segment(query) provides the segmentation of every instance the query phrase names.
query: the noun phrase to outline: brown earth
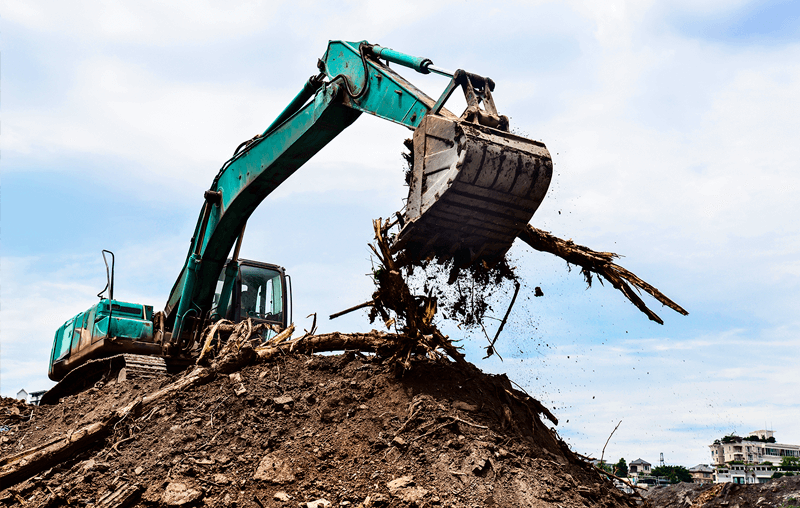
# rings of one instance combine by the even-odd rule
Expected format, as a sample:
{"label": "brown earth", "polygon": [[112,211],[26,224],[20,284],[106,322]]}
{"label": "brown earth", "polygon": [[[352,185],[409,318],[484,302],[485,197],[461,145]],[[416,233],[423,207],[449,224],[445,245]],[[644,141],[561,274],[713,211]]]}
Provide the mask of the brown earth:
{"label": "brown earth", "polygon": [[739,485],[731,483],[707,485],[698,485],[687,483],[681,483],[647,491],[643,495],[651,508],[744,508],[748,507],[771,508],[800,508],[800,476],[771,479],[768,483]]}
{"label": "brown earth", "polygon": [[[304,506],[581,507],[636,506],[634,498],[622,493],[572,452],[556,434],[539,420],[542,405],[513,388],[505,376],[492,376],[445,361],[412,360],[412,369],[404,371],[376,356],[348,353],[336,356],[291,354],[224,375],[117,423],[112,433],[93,447],[52,468],[0,492],[0,502],[7,506]],[[174,381],[175,376],[157,380],[124,382],[66,397],[56,406],[27,407],[14,417],[0,440],[0,455],[9,458],[27,448],[66,434]],[[0,409],[19,406],[4,399]]]}

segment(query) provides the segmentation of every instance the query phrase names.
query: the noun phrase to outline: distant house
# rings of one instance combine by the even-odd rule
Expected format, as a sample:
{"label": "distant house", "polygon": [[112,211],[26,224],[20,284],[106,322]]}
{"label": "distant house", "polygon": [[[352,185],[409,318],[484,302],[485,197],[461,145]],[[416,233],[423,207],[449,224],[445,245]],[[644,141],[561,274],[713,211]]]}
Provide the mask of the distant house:
{"label": "distant house", "polygon": [[43,394],[46,393],[46,390],[36,391],[28,393],[25,389],[21,389],[16,395],[16,399],[21,400],[33,405],[39,405],[40,400]]}
{"label": "distant house", "polygon": [[632,476],[647,475],[651,475],[651,464],[640,458],[633,461],[629,464],[629,474]]}
{"label": "distant house", "polygon": [[689,469],[690,475],[691,473],[693,479],[693,483],[704,485],[705,484],[710,484],[714,482],[714,474],[715,470],[707,464],[699,464]]}
{"label": "distant house", "polygon": [[35,391],[30,393],[29,396],[29,403],[33,405],[39,405],[41,398],[46,391],[47,390],[43,390],[39,391]]}

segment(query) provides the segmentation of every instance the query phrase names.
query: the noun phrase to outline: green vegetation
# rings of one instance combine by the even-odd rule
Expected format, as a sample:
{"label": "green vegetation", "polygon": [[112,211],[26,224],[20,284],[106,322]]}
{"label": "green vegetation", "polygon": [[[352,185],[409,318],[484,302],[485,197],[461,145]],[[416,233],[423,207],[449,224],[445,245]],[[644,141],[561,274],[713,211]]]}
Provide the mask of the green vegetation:
{"label": "green vegetation", "polygon": [[800,502],[797,498],[791,497],[787,499],[786,498],[786,503],[779,505],[779,507],[777,508],[800,508]]}
{"label": "green vegetation", "polygon": [[609,473],[613,473],[613,469],[612,465],[607,464],[604,460],[599,462],[596,466],[597,467]]}
{"label": "green vegetation", "polygon": [[748,441],[762,442],[769,443],[774,443],[776,438],[772,437],[766,438],[762,438],[758,436],[748,436],[742,439]]}
{"label": "green vegetation", "polygon": [[628,467],[626,462],[624,458],[620,458],[618,462],[614,467],[614,474],[620,477],[628,477]]}
{"label": "green vegetation", "polygon": [[693,481],[691,474],[684,466],[660,466],[653,469],[651,474],[655,476],[668,478],[671,483],[687,482],[690,483]]}
{"label": "green vegetation", "polygon": [[715,440],[714,444],[740,443],[743,441],[760,442],[771,443],[775,443],[775,437],[770,437],[765,439],[758,436],[747,436],[743,438],[734,434],[730,434],[723,437],[723,438]]}
{"label": "green vegetation", "polygon": [[782,458],[780,465],[783,468],[792,468],[800,466],[800,458],[796,457],[790,457],[786,456]]}

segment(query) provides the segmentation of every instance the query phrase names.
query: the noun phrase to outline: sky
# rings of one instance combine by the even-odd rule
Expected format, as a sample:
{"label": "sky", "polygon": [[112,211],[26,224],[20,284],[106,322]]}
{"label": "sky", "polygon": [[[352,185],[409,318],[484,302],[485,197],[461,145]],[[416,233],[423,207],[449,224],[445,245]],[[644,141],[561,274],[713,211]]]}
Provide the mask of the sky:
{"label": "sky", "polygon": [[[0,14],[0,394],[49,388],[47,364],[54,332],[65,320],[93,305],[106,280],[101,249],[116,253],[115,297],[162,308],[184,261],[205,189],[239,143],[264,130],[315,71],[329,39],[365,40],[431,59],[437,66],[489,75],[497,84],[493,96],[500,112],[510,117],[512,131],[546,143],[554,160],[554,176],[548,193],[531,224],[594,249],[622,253],[621,263],[691,312],[686,318],[645,298],[666,323],[662,326],[650,321],[607,284],[587,287],[579,273],[554,257],[515,243],[509,254],[526,284],[497,345],[500,358],[483,359],[486,337],[441,323],[451,338],[462,338],[467,358],[487,372],[504,373],[558,416],[557,431],[576,452],[595,457],[622,458],[688,466],[710,462],[709,443],[727,434],[774,428],[778,442],[799,444],[800,270],[800,142],[800,5],[790,1],[591,1],[261,2],[47,2],[3,1]],[[299,329],[310,328],[309,314],[318,313],[320,331],[365,331],[373,328],[362,311],[331,321],[323,317],[369,299],[371,220],[398,211],[408,190],[403,185],[402,141],[412,135],[406,128],[364,114],[263,202],[248,223],[241,256],[283,265],[293,280],[294,320]],[[430,95],[438,96],[448,80],[403,69],[401,73]],[[510,293],[499,290],[493,297],[495,317],[503,317]],[[532,297],[537,285],[545,296]]]}

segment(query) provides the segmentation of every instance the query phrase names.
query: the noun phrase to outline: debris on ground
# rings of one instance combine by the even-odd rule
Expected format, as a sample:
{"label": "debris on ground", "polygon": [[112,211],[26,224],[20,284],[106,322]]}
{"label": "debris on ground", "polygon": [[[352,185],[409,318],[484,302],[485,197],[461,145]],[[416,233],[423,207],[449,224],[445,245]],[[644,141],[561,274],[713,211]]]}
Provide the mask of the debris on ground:
{"label": "debris on ground", "polygon": [[[410,369],[399,371],[390,359],[399,339],[393,334],[374,332],[370,334],[308,336],[252,348],[246,335],[237,343],[227,342],[207,364],[181,374],[157,379],[125,381],[65,397],[57,405],[32,407],[30,418],[13,424],[0,448],[0,502],[9,506],[331,506],[374,507],[439,506],[444,507],[501,506],[588,507],[635,506],[634,498],[619,491],[589,464],[574,454],[540,416],[555,423],[555,417],[535,399],[513,388],[505,375],[486,375],[474,367],[413,354]],[[315,348],[350,347],[357,350],[338,355],[312,354]]]}
{"label": "debris on ground", "polygon": [[772,507],[793,508],[800,507],[800,476],[771,479],[768,483],[752,484],[743,484],[725,483],[701,485],[689,483],[680,483],[663,487],[645,490],[642,495],[646,501],[648,508],[697,508]]}

